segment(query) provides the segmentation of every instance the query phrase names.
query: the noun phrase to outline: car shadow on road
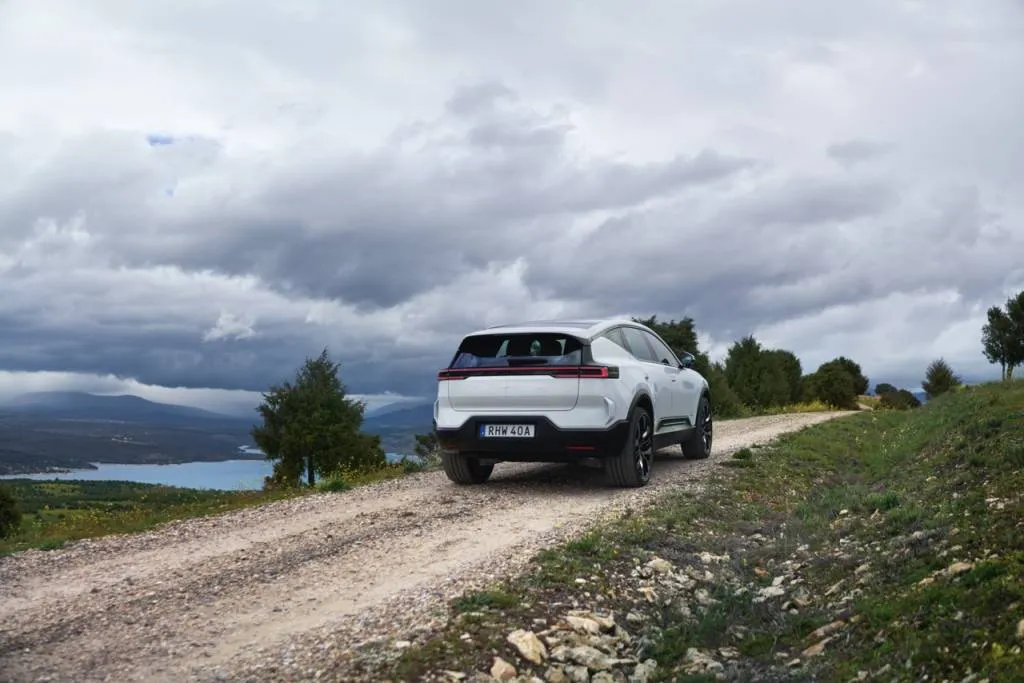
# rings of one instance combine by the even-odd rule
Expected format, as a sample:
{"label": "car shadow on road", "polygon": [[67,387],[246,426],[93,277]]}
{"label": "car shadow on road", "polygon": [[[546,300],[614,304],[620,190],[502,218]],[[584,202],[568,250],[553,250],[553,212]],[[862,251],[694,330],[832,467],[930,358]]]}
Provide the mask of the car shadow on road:
{"label": "car shadow on road", "polygon": [[[513,490],[520,492],[527,487],[531,493],[592,494],[614,490],[608,484],[601,463],[594,461],[577,463],[500,463],[496,465],[491,478],[485,486],[489,490]],[[683,458],[678,448],[669,448],[656,452],[651,483],[656,483],[659,476],[686,466],[691,462]]]}

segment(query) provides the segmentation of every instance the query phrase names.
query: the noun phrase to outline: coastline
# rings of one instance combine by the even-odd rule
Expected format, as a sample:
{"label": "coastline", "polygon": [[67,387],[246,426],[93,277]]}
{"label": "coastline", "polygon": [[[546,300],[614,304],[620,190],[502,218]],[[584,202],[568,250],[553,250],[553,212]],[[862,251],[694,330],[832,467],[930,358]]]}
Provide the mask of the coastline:
{"label": "coastline", "polygon": [[36,467],[30,466],[21,466],[21,463],[9,463],[0,461],[0,478],[11,478],[23,475],[56,474],[60,475],[81,472],[95,471],[106,465],[156,466],[179,465],[200,462],[224,462],[240,460],[251,461],[260,461],[265,459],[264,454],[250,446],[240,446],[236,452],[219,456],[200,458],[169,458],[165,457],[142,461],[109,461],[98,460],[67,466],[44,465]]}

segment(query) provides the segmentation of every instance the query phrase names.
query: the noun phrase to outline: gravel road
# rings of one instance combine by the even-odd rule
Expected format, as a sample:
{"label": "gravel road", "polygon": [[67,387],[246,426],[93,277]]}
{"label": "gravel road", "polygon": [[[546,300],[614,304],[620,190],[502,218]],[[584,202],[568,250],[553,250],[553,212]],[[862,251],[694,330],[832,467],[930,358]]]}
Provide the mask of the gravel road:
{"label": "gravel road", "polygon": [[697,487],[716,461],[732,451],[843,414],[815,413],[718,422],[713,458],[705,461],[683,461],[672,448],[656,459],[651,486],[636,490],[607,489],[598,469],[550,465],[498,465],[490,483],[481,487],[455,487],[440,473],[424,473],[337,494],[320,494],[206,518],[180,521],[149,532],[77,542],[55,552],[30,551],[0,559],[0,681],[116,681],[307,680],[329,669],[332,679],[352,646],[377,638],[407,639],[443,618],[445,600],[521,569],[536,550],[584,528],[604,514],[641,506],[665,488]]}

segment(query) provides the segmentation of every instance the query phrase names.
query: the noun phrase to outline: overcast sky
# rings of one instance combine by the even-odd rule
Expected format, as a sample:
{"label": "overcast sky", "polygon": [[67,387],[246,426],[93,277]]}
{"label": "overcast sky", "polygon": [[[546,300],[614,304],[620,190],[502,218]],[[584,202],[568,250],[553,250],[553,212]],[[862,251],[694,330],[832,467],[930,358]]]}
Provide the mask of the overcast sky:
{"label": "overcast sky", "polygon": [[51,388],[123,392],[208,406],[240,403],[288,375],[325,344],[343,364],[343,379],[356,394],[428,395],[461,334],[484,325],[522,319],[620,314],[694,318],[713,357],[745,333],[799,354],[806,372],[840,353],[858,360],[872,380],[917,387],[928,361],[941,355],[970,380],[999,376],[981,355],[979,336],[985,309],[1024,287],[1024,6],[1018,1],[778,0],[611,1],[327,0],[5,0],[0,13],[0,396]]}

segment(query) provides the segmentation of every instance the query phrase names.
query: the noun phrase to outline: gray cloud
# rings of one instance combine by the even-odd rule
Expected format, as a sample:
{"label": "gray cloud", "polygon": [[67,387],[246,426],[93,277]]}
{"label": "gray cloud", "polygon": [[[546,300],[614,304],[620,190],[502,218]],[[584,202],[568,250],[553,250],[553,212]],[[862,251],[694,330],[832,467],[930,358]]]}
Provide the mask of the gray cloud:
{"label": "gray cloud", "polygon": [[[466,330],[511,318],[632,313],[694,317],[715,346],[754,331],[816,362],[842,352],[893,376],[941,354],[979,376],[987,369],[977,349],[978,315],[1024,281],[1017,254],[1024,253],[1023,207],[1009,172],[1024,154],[1024,138],[1016,122],[1024,85],[996,77],[1024,64],[1022,11],[1011,3],[994,3],[967,23],[958,3],[938,2],[924,13],[912,3],[824,4],[800,13],[739,0],[698,7],[666,2],[637,10],[601,0],[581,9],[533,2],[501,7],[451,1],[427,5],[389,0],[362,9],[315,1],[291,9],[226,5],[207,11],[188,3],[109,3],[101,14],[71,3],[61,10],[23,2],[15,7],[22,26],[55,21],[51,48],[15,38],[0,41],[0,61],[27,65],[23,73],[0,76],[0,86],[16,104],[0,113],[0,203],[0,369],[111,374],[154,385],[259,390],[287,376],[304,357],[327,345],[342,359],[346,382],[359,393],[431,393],[434,373]],[[103,97],[112,81],[136,86]]]}
{"label": "gray cloud", "polygon": [[851,165],[870,160],[885,154],[893,148],[890,144],[857,139],[847,141],[834,143],[828,146],[827,151],[828,156],[845,165]]}

